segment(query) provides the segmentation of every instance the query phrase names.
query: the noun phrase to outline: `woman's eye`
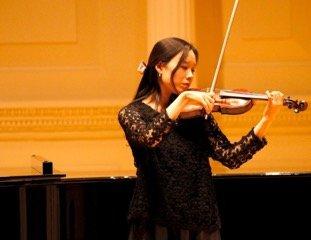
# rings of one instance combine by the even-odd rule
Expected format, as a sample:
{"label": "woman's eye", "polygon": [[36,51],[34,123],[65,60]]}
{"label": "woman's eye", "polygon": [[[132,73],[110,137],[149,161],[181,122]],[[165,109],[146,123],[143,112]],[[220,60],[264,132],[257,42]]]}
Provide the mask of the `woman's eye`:
{"label": "woman's eye", "polygon": [[184,70],[187,70],[188,67],[186,66],[182,66],[180,67]]}

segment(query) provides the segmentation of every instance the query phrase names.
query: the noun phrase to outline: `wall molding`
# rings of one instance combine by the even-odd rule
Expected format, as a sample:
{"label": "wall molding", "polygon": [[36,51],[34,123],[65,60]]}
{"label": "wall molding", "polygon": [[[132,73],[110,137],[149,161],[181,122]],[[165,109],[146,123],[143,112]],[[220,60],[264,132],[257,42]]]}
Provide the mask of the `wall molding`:
{"label": "wall molding", "polygon": [[113,105],[111,106],[61,106],[39,107],[8,107],[0,109],[0,140],[56,140],[93,139],[100,139],[121,137],[121,131],[117,119],[117,114],[121,106],[117,105]]}
{"label": "wall molding", "polygon": [[[76,106],[10,106],[0,108],[0,141],[11,140],[68,140],[91,139],[108,139],[123,138],[124,136],[117,119],[117,115],[122,106],[121,104],[115,104],[95,105]],[[297,114],[288,109],[284,108],[278,116],[269,132],[273,134],[311,134],[311,111],[307,111]],[[250,127],[255,125],[261,117],[264,106],[264,104],[258,104],[246,114],[231,116],[222,116],[216,112],[214,115],[222,129],[231,134],[239,134]]]}

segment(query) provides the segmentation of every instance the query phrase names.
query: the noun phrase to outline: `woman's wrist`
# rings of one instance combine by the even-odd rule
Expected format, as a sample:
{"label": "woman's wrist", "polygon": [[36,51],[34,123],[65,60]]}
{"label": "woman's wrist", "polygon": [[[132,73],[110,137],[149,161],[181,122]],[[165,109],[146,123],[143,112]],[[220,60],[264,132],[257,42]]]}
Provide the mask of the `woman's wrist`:
{"label": "woman's wrist", "polygon": [[263,116],[256,126],[254,128],[254,134],[260,138],[264,137],[267,131],[267,130],[271,124],[274,118],[271,118],[271,116],[267,117],[269,116]]}
{"label": "woman's wrist", "polygon": [[186,93],[185,92],[181,92],[183,93],[179,94],[177,98],[166,108],[166,112],[169,118],[173,120],[176,120],[178,117],[181,111],[185,104],[186,97]]}

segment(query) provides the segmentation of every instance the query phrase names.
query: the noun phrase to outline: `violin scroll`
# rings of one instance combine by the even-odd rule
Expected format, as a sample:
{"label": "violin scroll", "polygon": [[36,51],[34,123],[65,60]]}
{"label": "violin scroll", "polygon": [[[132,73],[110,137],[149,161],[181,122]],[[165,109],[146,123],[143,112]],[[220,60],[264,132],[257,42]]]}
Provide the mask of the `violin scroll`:
{"label": "violin scroll", "polygon": [[292,110],[296,113],[302,112],[300,111],[305,111],[307,109],[308,105],[309,104],[305,101],[301,100],[293,100],[289,98],[291,97],[286,97],[288,98],[285,98],[283,102],[283,106],[287,106],[290,109],[294,109]]}

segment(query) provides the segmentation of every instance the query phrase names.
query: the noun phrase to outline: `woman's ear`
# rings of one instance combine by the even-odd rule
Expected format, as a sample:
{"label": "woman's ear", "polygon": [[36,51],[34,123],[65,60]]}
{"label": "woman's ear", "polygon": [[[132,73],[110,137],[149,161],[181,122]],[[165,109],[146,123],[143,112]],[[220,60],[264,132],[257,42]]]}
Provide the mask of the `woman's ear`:
{"label": "woman's ear", "polygon": [[158,74],[162,74],[163,69],[164,65],[162,62],[160,62],[156,64],[155,67],[155,68],[158,73]]}

